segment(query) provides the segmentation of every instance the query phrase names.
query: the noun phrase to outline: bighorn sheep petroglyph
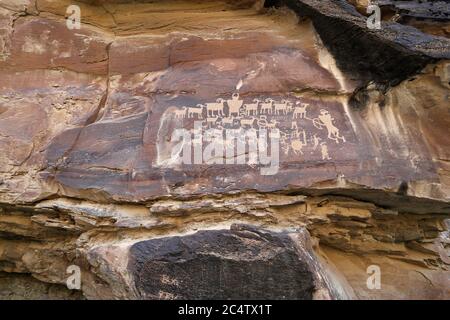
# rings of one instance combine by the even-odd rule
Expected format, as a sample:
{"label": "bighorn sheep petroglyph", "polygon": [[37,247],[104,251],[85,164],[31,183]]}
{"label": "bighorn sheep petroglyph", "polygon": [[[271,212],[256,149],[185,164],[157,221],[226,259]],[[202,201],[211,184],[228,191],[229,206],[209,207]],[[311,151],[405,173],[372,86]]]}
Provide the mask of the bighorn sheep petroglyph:
{"label": "bighorn sheep petroglyph", "polygon": [[255,103],[251,104],[245,104],[244,107],[246,111],[246,114],[247,116],[256,115],[258,114],[258,108],[260,101],[261,100],[255,99],[252,101]]}
{"label": "bighorn sheep petroglyph", "polygon": [[274,113],[275,115],[279,115],[281,114],[286,115],[288,111],[288,106],[289,102],[283,99],[281,103],[275,103],[274,105],[275,109]]}
{"label": "bighorn sheep petroglyph", "polygon": [[196,106],[198,107],[189,107],[188,110],[188,118],[194,118],[194,115],[197,115],[198,119],[202,119],[203,117],[203,106],[200,104]]}
{"label": "bighorn sheep petroglyph", "polygon": [[210,117],[216,116],[224,116],[223,109],[224,111],[224,102],[226,102],[222,99],[221,98],[217,99],[216,103],[206,103],[207,112],[207,116]]}
{"label": "bighorn sheep petroglyph", "polygon": [[[297,102],[295,109],[294,107],[293,119],[301,118],[300,119],[307,117],[306,116],[306,110],[308,106],[309,108],[309,104],[305,104],[303,103]],[[298,106],[299,105],[301,106]]]}
{"label": "bighorn sheep petroglyph", "polygon": [[186,113],[187,107],[182,107],[181,109],[175,110],[174,109],[175,118],[178,119],[182,119],[186,118]]}
{"label": "bighorn sheep petroglyph", "polygon": [[273,111],[273,104],[274,100],[270,99],[266,99],[264,103],[261,103],[261,113],[263,114],[267,114],[271,115]]}

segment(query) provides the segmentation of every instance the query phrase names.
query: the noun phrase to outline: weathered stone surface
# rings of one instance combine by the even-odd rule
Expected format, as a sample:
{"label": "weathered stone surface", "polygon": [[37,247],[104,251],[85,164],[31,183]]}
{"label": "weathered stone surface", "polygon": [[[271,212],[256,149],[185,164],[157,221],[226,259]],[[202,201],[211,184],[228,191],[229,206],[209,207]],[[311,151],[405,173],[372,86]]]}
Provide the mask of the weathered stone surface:
{"label": "weathered stone surface", "polygon": [[106,47],[110,41],[108,35],[102,34],[95,30],[91,30],[85,28],[79,32],[75,33],[68,29],[64,21],[58,21],[37,17],[31,17],[27,16],[17,18],[14,24],[14,33],[10,38],[9,58],[0,64],[3,69],[11,69],[18,71],[33,69],[40,69],[65,68],[73,71],[96,74],[106,74],[108,60]]}
{"label": "weathered stone surface", "polygon": [[[3,71],[0,81],[1,90],[0,107],[1,111],[0,120],[0,143],[3,151],[0,157],[2,181],[0,188],[0,196],[4,202],[14,202],[14,199],[37,199],[52,193],[52,186],[48,187],[43,185],[43,180],[39,178],[39,172],[45,164],[45,160],[42,156],[42,152],[52,152],[48,145],[60,134],[70,135],[76,132],[89,123],[94,121],[101,106],[102,98],[106,98],[106,83],[103,78],[86,74],[71,72],[64,72],[53,70],[32,70],[20,72]],[[73,140],[64,140],[68,144],[64,146],[70,149]],[[64,150],[59,160],[63,162]],[[72,135],[72,139],[77,137]]]}
{"label": "weathered stone surface", "polygon": [[316,290],[327,290],[331,288],[323,288],[324,284],[315,283],[322,277],[317,275],[321,271],[314,269],[315,265],[311,258],[312,252],[303,252],[295,247],[303,248],[307,243],[295,243],[295,234],[278,234],[241,226],[232,226],[231,230],[221,230],[201,231],[193,235],[152,240],[136,243],[130,248],[129,268],[140,296],[147,299],[312,299]]}
{"label": "weathered stone surface", "polygon": [[448,1],[409,1],[387,0],[378,0],[373,3],[383,8],[387,7],[396,12],[401,18],[406,19],[408,18],[425,19],[441,21],[450,21],[450,6]]}
{"label": "weathered stone surface", "polygon": [[69,291],[66,287],[59,285],[46,284],[26,275],[15,275],[11,277],[6,274],[0,274],[0,299],[3,300],[78,300],[83,298],[79,291]]}
{"label": "weathered stone surface", "polygon": [[[65,19],[71,0],[0,1],[0,298],[162,299],[181,298],[410,299],[449,299],[449,247],[450,179],[449,100],[450,84],[449,43],[443,22],[422,13],[414,18],[396,2],[388,13],[384,4],[382,30],[367,30],[366,1],[357,1],[358,12],[349,1],[282,0],[278,1],[127,1],[76,1],[81,9],[81,30],[68,30]],[[227,152],[226,129],[242,134],[260,134],[267,128],[270,139],[280,139],[279,145]],[[65,290],[69,265],[81,268],[80,295]],[[378,264],[382,273],[382,290],[367,289],[367,267]],[[218,150],[208,155],[208,135],[198,138],[196,122],[221,137]],[[193,152],[201,139],[200,164],[192,154],[186,163],[188,149]],[[181,143],[176,137],[177,129],[190,135]],[[264,151],[275,157],[264,160]],[[29,292],[19,289],[26,282]],[[195,281],[198,290],[188,290]],[[246,161],[236,164],[242,154]]]}
{"label": "weathered stone surface", "polygon": [[[450,6],[448,1],[421,1],[415,0],[411,1],[393,0],[377,0],[370,3],[373,5],[377,5],[381,10],[381,17],[383,21],[395,21],[395,22],[412,26],[424,32],[438,36],[449,37],[450,31]],[[369,0],[348,0],[348,2],[354,5],[361,14],[368,15]]]}
{"label": "weathered stone surface", "polygon": [[[408,128],[398,134],[399,121],[386,110],[383,117],[391,117],[392,127],[386,132],[379,131],[381,123],[368,124],[357,113],[349,112],[344,94],[352,88],[352,83],[337,77],[323,49],[318,52],[310,46],[316,41],[311,31],[297,41],[282,23],[277,36],[259,32],[240,32],[239,37],[224,36],[219,39],[204,39],[198,36],[176,36],[154,37],[148,35],[130,39],[123,38],[112,42],[109,53],[105,53],[108,36],[89,45],[86,56],[72,61],[70,57],[60,62],[43,54],[43,66],[63,66],[77,70],[92,63],[84,72],[104,72],[101,66],[106,55],[110,56],[109,65],[108,93],[99,106],[97,117],[85,128],[75,128],[56,134],[45,152],[45,168],[40,174],[45,182],[30,193],[38,198],[58,190],[63,195],[76,196],[88,188],[97,190],[96,194],[88,193],[91,199],[117,199],[129,201],[154,198],[165,195],[168,189],[173,194],[220,192],[253,189],[264,191],[311,187],[320,182],[334,180],[343,175],[348,183],[397,190],[403,181],[428,181],[438,185],[439,179],[436,167],[424,151],[427,143],[420,137],[408,142],[410,134]],[[215,176],[209,187],[198,188],[199,176],[208,166],[174,168],[166,165],[165,141],[171,133],[164,128],[170,123],[177,126],[182,124],[166,120],[168,107],[188,105],[194,106],[221,98],[230,99],[237,87],[245,102],[258,98],[262,100],[272,98],[277,101],[288,99],[292,102],[306,102],[311,104],[308,116],[317,122],[323,109],[327,110],[334,119],[333,124],[346,142],[327,139],[324,127],[317,128],[312,121],[300,121],[295,125],[306,128],[306,141],[288,141],[285,148],[294,146],[299,149],[286,151],[288,155],[281,155],[281,167],[276,178],[260,176],[260,168],[251,169],[247,166],[237,166],[229,173],[228,167],[212,166],[220,169],[223,176]],[[278,121],[290,134],[292,112],[287,116],[268,117],[268,121]],[[23,25],[36,24],[41,28],[39,20],[32,18]],[[410,152],[391,152],[401,149],[400,145],[408,145]],[[388,151],[380,150],[380,143],[387,142]],[[317,98],[314,93],[329,95],[328,99]],[[411,162],[411,153],[415,153],[415,161],[405,166],[405,161]],[[14,61],[21,62],[21,55],[16,53]],[[297,30],[308,29],[308,25],[303,25]],[[58,36],[59,32],[56,28],[52,35]],[[16,38],[26,37],[17,32]],[[190,174],[183,179],[181,172]],[[286,47],[287,42],[292,43],[291,48]],[[358,171],[362,167],[371,171]],[[92,38],[102,38],[99,33]],[[255,44],[248,47],[244,43]]]}
{"label": "weathered stone surface", "polygon": [[[374,29],[372,30],[367,27],[367,18],[357,12],[353,6],[343,0],[285,0],[267,1],[265,5],[286,5],[301,16],[306,16],[312,20],[315,28],[325,44],[336,58],[341,69],[366,82],[372,81],[384,84],[395,85],[421,70],[426,64],[441,59],[450,59],[450,40],[446,38],[433,36],[423,33],[414,28],[393,22],[383,22],[381,30]],[[382,46],[384,50],[377,50]]]}

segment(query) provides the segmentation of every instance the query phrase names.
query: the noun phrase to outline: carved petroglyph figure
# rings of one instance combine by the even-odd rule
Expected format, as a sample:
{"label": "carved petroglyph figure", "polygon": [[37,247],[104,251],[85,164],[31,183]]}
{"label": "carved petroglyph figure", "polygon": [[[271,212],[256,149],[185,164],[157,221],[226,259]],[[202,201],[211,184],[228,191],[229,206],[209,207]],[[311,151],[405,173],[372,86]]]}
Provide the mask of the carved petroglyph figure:
{"label": "carved petroglyph figure", "polygon": [[179,110],[174,110],[175,118],[178,119],[182,119],[186,118],[186,112],[187,108],[185,107],[183,107]]}
{"label": "carved petroglyph figure", "polygon": [[274,129],[276,128],[277,124],[279,124],[279,122],[275,120],[272,119],[270,122],[270,123],[267,124],[267,128]]}
{"label": "carved petroglyph figure", "polygon": [[218,99],[217,99],[216,103],[206,103],[207,115],[208,117],[219,116],[224,116],[224,102],[226,102],[222,99],[220,98]]}
{"label": "carved petroglyph figure", "polygon": [[329,155],[328,151],[328,147],[326,143],[324,142],[320,144],[321,146],[322,160],[332,160],[330,156]]}
{"label": "carved petroglyph figure", "polygon": [[234,122],[235,118],[233,117],[226,117],[221,119],[222,123],[222,124],[226,125],[230,125],[230,126],[234,124]]}
{"label": "carved petroglyph figure", "polygon": [[189,107],[188,110],[188,118],[194,118],[194,117],[196,114],[198,119],[203,119],[203,106],[201,105],[197,105],[197,107]]}
{"label": "carved petroglyph figure", "polygon": [[244,126],[253,127],[253,125],[256,119],[252,117],[253,118],[247,119],[240,119],[240,123],[244,128]]}
{"label": "carved petroglyph figure", "polygon": [[258,99],[254,99],[253,102],[255,103],[251,104],[245,104],[244,106],[246,113],[247,116],[254,116],[258,115],[258,107],[260,102]]}
{"label": "carved petroglyph figure", "polygon": [[266,99],[264,103],[261,103],[261,112],[262,114],[266,114],[271,115],[273,111],[273,106],[274,100],[269,98],[267,99]]}
{"label": "carved petroglyph figure", "polygon": [[267,127],[268,122],[267,120],[267,116],[265,115],[261,115],[259,118],[257,123],[259,128],[262,129],[266,129]]}
{"label": "carved petroglyph figure", "polygon": [[275,115],[279,115],[281,114],[286,115],[288,111],[288,106],[289,102],[283,99],[281,103],[274,103],[274,107],[275,109],[274,113]]}
{"label": "carved petroglyph figure", "polygon": [[[328,138],[332,140],[336,141],[336,143],[339,143],[339,139],[346,143],[345,137],[339,135],[339,130],[333,123],[334,119],[329,112],[329,111],[322,109],[319,116],[318,115],[319,124],[318,122],[319,127],[325,126],[328,132]],[[317,122],[314,124],[317,125]]]}
{"label": "carved petroglyph figure", "polygon": [[290,143],[289,141],[290,135],[285,132],[280,130],[280,143],[282,150],[286,156],[287,155],[289,154],[290,147]]}
{"label": "carved petroglyph figure", "polygon": [[[169,113],[176,119],[196,119],[200,130],[218,130],[210,138],[217,139],[222,136],[219,132],[231,132],[238,145],[243,146],[248,137],[239,137],[240,133],[254,135],[261,139],[261,132],[269,133],[262,140],[269,138],[279,141],[279,147],[276,152],[282,150],[286,156],[315,155],[325,161],[332,160],[330,153],[328,138],[336,143],[346,142],[345,137],[341,135],[339,130],[335,124],[336,121],[328,110],[322,108],[315,117],[311,117],[311,113],[317,113],[309,104],[299,101],[293,103],[287,100],[276,101],[270,98],[262,100],[254,99],[247,103],[236,93],[228,100],[220,98],[213,103],[197,104],[196,106],[180,107],[176,110],[169,109]],[[207,139],[199,135],[197,131],[188,130],[190,134],[192,145],[200,149],[209,146]],[[223,143],[225,148],[233,148],[230,139],[223,137]],[[237,153],[244,156],[249,156],[251,152],[242,150]],[[183,126],[191,126],[193,122],[187,121]],[[261,151],[270,151],[263,149],[265,145],[261,144]],[[214,154],[214,161],[219,161]],[[208,153],[215,154],[211,149]]]}
{"label": "carved petroglyph figure", "polygon": [[318,135],[314,134],[313,139],[313,144],[314,142],[313,148],[314,152],[316,150],[319,145],[319,144],[322,139],[316,136]]}
{"label": "carved petroglyph figure", "polygon": [[306,118],[307,107],[309,107],[309,104],[306,104],[298,102],[296,103],[296,107],[294,108],[293,119],[297,119],[299,118],[301,119]]}
{"label": "carved petroglyph figure", "polygon": [[235,93],[233,95],[231,100],[227,100],[227,104],[229,108],[229,116],[231,117],[232,115],[239,116],[240,114],[240,108],[241,108],[243,104],[243,100],[239,100],[239,94]]}
{"label": "carved petroglyph figure", "polygon": [[302,132],[302,134],[300,134],[298,130],[295,133],[295,139],[292,139],[291,143],[291,147],[294,153],[294,154],[298,155],[299,154],[303,154],[303,147],[307,146],[306,133],[304,129]]}
{"label": "carved petroglyph figure", "polygon": [[208,117],[207,120],[207,124],[210,126],[216,123],[219,118],[220,117]]}

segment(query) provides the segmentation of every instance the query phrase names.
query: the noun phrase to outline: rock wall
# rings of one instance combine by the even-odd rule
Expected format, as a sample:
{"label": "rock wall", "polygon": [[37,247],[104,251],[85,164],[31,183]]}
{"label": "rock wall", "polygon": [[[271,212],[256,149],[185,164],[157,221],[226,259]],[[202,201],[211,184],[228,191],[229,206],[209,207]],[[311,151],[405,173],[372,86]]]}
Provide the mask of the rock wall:
{"label": "rock wall", "polygon": [[[264,299],[450,299],[449,245],[450,183],[450,44],[447,21],[442,17],[450,5],[443,3],[440,14],[411,15],[399,1],[380,1],[385,20],[380,31],[366,28],[365,1],[233,1],[132,1],[0,0],[0,197],[0,298],[81,299]],[[81,29],[73,30],[67,27],[68,7],[73,3],[81,9]],[[381,288],[373,289],[367,283],[372,266],[381,271]],[[80,288],[65,288],[74,267],[81,272]],[[256,150],[246,144],[257,136]]]}

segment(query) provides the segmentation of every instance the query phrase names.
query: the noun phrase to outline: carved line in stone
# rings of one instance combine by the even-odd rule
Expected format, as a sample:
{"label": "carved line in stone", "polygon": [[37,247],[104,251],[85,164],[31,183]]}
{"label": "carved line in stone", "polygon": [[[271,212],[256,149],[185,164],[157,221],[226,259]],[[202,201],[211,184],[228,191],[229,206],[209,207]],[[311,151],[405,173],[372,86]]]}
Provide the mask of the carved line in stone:
{"label": "carved line in stone", "polygon": [[[270,130],[270,137],[276,136],[280,138],[281,148],[286,156],[292,153],[295,155],[300,155],[304,154],[303,149],[311,142],[313,151],[320,150],[322,160],[332,160],[329,152],[329,148],[326,139],[333,141],[337,144],[346,142],[345,136],[341,135],[338,127],[334,124],[335,120],[327,109],[321,109],[319,115],[315,118],[308,117],[308,111],[311,107],[310,104],[296,101],[295,105],[290,101],[285,99],[278,102],[269,97],[262,101],[258,99],[254,99],[251,103],[245,103],[240,98],[239,93],[234,93],[230,99],[226,100],[219,98],[214,102],[210,102],[203,104],[198,104],[194,107],[188,107],[184,106],[173,110],[174,117],[178,120],[191,119],[202,120],[202,123],[205,128],[217,128],[222,130],[226,127],[236,127],[244,129],[254,129],[255,125],[260,129]],[[314,127],[320,130],[326,130],[327,134],[326,138],[320,137],[316,134],[311,134],[298,124],[302,121],[310,121]],[[290,117],[291,125],[289,130],[284,131],[278,128],[279,122],[275,119],[267,119],[274,116],[283,116]],[[225,103],[228,108],[228,112],[226,112]]]}

